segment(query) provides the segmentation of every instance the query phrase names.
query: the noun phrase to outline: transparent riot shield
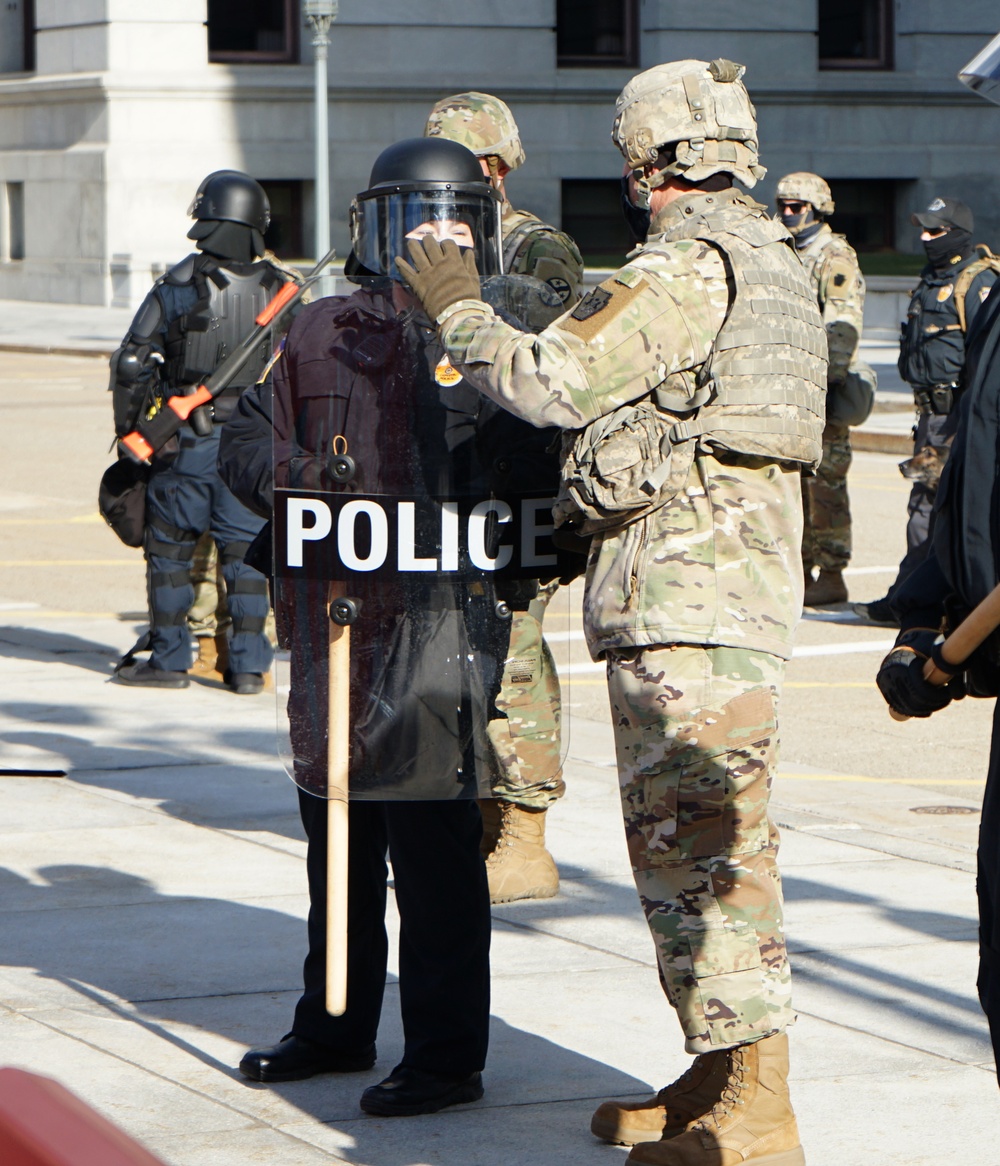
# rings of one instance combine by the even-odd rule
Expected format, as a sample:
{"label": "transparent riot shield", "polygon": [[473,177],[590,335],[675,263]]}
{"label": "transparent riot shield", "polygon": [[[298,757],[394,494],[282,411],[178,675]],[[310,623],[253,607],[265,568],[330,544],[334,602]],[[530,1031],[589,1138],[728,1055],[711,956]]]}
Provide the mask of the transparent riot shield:
{"label": "transparent riot shield", "polygon": [[[338,799],[433,800],[527,796],[561,788],[561,765],[569,735],[559,693],[559,658],[568,649],[567,592],[556,581],[577,570],[574,558],[553,545],[551,510],[557,473],[553,437],[518,421],[483,399],[449,364],[430,329],[390,311],[381,320],[364,293],[357,293],[358,313],[329,343],[323,360],[302,360],[293,345],[274,369],[275,595],[279,648],[276,664],[280,752],[292,780],[316,796]],[[543,627],[558,624],[553,645],[544,643]]]}

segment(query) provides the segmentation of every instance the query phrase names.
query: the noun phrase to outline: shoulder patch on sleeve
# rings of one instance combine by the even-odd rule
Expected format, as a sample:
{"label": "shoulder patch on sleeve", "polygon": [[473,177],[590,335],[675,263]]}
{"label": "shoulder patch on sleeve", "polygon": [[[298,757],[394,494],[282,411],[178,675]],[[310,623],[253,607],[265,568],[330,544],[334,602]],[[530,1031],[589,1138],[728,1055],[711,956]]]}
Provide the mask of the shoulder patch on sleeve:
{"label": "shoulder patch on sleeve", "polygon": [[855,268],[846,257],[834,256],[827,264],[824,274],[825,292],[826,298],[836,300],[845,299],[855,284],[856,277]]}
{"label": "shoulder patch on sleeve", "polygon": [[631,286],[623,285],[613,277],[592,290],[559,325],[560,329],[571,333],[588,342],[623,312],[649,285],[643,277]]}

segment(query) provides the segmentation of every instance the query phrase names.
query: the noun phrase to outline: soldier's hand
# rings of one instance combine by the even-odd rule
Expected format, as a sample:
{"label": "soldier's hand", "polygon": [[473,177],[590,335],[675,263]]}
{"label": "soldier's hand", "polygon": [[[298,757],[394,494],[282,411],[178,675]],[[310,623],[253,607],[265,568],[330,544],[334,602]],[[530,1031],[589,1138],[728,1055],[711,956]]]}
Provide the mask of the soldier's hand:
{"label": "soldier's hand", "polygon": [[953,700],[948,686],[934,686],[923,678],[924,661],[911,652],[896,649],[883,660],[876,678],[877,685],[890,708],[904,716],[925,718],[948,705]]}
{"label": "soldier's hand", "polygon": [[435,322],[443,311],[456,301],[481,298],[480,281],[472,248],[459,248],[453,240],[447,239],[441,244],[430,235],[421,240],[410,240],[408,245],[412,266],[400,257],[396,258],[397,267],[430,319]]}

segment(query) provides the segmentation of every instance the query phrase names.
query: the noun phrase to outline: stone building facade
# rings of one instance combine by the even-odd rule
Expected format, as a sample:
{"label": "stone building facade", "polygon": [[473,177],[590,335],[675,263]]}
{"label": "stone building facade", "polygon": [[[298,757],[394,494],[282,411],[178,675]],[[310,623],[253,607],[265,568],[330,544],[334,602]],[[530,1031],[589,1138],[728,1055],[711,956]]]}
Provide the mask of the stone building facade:
{"label": "stone building facade", "polygon": [[[743,62],[760,119],[762,155],[770,174],[757,191],[767,200],[779,175],[793,169],[813,169],[832,179],[848,228],[864,246],[916,249],[909,213],[939,192],[961,197],[978,213],[977,237],[1000,242],[1000,110],[967,93],[955,80],[956,71],[998,30],[994,0],[967,0],[946,7],[935,0],[774,0],[762,6],[727,0],[700,5],[672,0],[342,0],[331,38],[329,70],[332,235],[340,253],[346,254],[348,206],[381,146],[421,132],[426,111],[440,95],[473,87],[498,93],[512,105],[522,128],[528,161],[509,183],[515,201],[580,234],[585,254],[612,259],[623,230],[615,217],[620,158],[609,139],[614,97],[633,72],[663,60],[725,56]],[[294,0],[6,0],[0,6],[0,298],[125,305],[138,302],[155,274],[185,254],[186,209],[199,180],[214,168],[244,168],[264,182],[275,204],[280,252],[311,254],[313,210],[313,49]]]}

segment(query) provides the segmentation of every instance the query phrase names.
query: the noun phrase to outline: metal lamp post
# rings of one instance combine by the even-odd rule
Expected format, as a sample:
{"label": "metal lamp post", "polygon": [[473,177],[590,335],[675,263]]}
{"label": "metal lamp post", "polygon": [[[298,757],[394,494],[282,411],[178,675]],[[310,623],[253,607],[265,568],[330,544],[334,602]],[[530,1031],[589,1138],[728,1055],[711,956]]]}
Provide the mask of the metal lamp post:
{"label": "metal lamp post", "polygon": [[[315,63],[315,251],[317,259],[330,251],[329,140],[328,135],[328,82],[327,65],[330,27],[337,17],[340,0],[303,0],[303,10],[305,22],[312,35]],[[318,295],[326,295],[331,293],[331,280],[325,276],[319,283]]]}

